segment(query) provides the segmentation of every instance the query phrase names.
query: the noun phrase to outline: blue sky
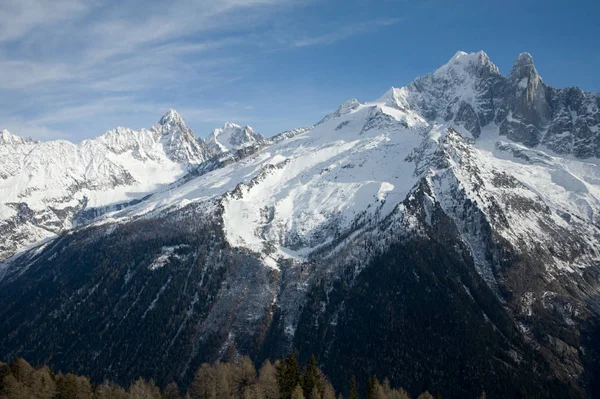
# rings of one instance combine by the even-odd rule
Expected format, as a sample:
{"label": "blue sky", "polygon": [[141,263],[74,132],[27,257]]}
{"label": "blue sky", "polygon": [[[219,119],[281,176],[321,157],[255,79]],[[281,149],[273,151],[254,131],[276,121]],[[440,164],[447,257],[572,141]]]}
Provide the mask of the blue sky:
{"label": "blue sky", "polygon": [[587,91],[600,92],[600,45],[598,30],[599,2],[583,0],[575,2],[524,0],[470,1],[412,0],[221,0],[175,1],[141,0],[122,1],[100,0],[1,0],[0,9],[0,126],[14,133],[44,140],[62,138],[74,141],[98,135],[118,125],[136,128],[152,126],[168,108],[176,108],[196,134],[202,137],[227,121],[248,124],[267,136],[292,128],[313,124],[344,101],[353,98],[364,101],[375,99],[391,86],[402,86],[444,64],[458,49],[470,52],[483,49],[505,74],[520,52],[530,52],[543,79],[554,87],[578,86]]}

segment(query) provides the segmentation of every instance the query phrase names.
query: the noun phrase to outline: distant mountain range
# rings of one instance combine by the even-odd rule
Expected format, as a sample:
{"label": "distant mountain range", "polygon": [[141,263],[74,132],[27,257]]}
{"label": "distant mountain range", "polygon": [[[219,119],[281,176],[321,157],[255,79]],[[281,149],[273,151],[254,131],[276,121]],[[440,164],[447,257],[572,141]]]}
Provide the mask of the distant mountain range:
{"label": "distant mountain range", "polygon": [[39,241],[74,227],[77,213],[100,207],[118,208],[131,201],[136,201],[163,186],[172,183],[197,166],[225,152],[231,152],[251,145],[260,146],[266,142],[262,135],[254,133],[250,126],[243,127],[229,123],[222,129],[216,129],[206,141],[195,137],[176,111],[170,110],[150,129],[134,130],[120,127],[110,131],[99,137],[76,144],[61,140],[46,142],[40,142],[19,137],[3,129],[0,139],[0,188],[2,195],[0,206],[0,232],[4,239],[0,246],[0,260]]}

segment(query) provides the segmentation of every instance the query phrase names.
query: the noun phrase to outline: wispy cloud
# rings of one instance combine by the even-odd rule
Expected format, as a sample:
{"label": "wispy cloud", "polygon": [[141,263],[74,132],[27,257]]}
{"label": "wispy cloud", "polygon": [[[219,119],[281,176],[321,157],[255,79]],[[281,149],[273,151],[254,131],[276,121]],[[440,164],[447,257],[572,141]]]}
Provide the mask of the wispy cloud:
{"label": "wispy cloud", "polygon": [[13,42],[23,38],[37,30],[52,27],[58,23],[66,21],[83,16],[94,2],[86,2],[78,0],[57,0],[53,1],[37,0],[4,0],[0,6],[0,20],[3,22],[0,25],[0,43]]}
{"label": "wispy cloud", "polygon": [[380,27],[393,25],[400,22],[402,19],[383,19],[364,22],[356,24],[340,26],[336,29],[321,35],[305,37],[301,39],[292,40],[292,44],[297,47],[302,47],[318,45],[325,45],[332,44],[339,41],[344,40],[363,33],[376,30]]}
{"label": "wispy cloud", "polygon": [[0,3],[0,67],[0,128],[9,127],[18,134],[31,135],[38,138],[59,137],[72,123],[86,119],[92,121],[123,112],[156,113],[180,103],[187,105],[188,118],[214,119],[216,114],[221,118],[240,110],[248,120],[254,105],[246,101],[217,102],[211,105],[204,104],[195,109],[177,99],[188,95],[201,100],[205,92],[241,79],[253,70],[247,54],[262,51],[330,44],[399,21],[395,20],[378,20],[335,26],[322,34],[308,35],[299,28],[286,30],[284,39],[273,34],[271,22],[279,16],[304,5],[313,0],[233,0],[205,1],[185,0],[174,2],[163,0],[133,0],[125,2],[114,0],[5,0]]}
{"label": "wispy cloud", "polygon": [[[138,109],[153,101],[148,97],[157,96],[155,92],[186,84],[198,91],[237,79],[244,70],[233,50],[228,55],[222,50],[244,45],[247,40],[238,32],[248,29],[283,7],[293,5],[293,0],[222,0],[218,2],[194,1],[169,2],[165,1],[139,1],[120,2],[103,0],[4,0],[0,5],[0,87],[4,94],[0,99],[0,125],[12,127],[21,133],[44,137],[57,132],[47,127],[86,117],[92,117],[117,111],[120,105],[129,109]],[[118,94],[118,98],[109,94]]]}

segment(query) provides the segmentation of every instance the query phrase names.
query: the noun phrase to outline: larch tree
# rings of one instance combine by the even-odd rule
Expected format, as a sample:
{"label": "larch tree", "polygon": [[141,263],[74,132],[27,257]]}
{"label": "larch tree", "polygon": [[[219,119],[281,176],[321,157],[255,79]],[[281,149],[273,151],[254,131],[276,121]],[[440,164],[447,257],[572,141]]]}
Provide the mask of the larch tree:
{"label": "larch tree", "polygon": [[180,391],[178,386],[176,382],[172,382],[168,384],[167,385],[164,389],[161,396],[161,399],[181,399]]}
{"label": "larch tree", "polygon": [[237,392],[237,396],[241,397],[243,392],[248,388],[252,386],[256,383],[256,370],[253,363],[249,357],[244,356],[236,363],[233,372],[233,378],[235,386],[235,391]]}
{"label": "larch tree", "polygon": [[226,363],[217,363],[215,367],[216,372],[215,376],[216,388],[216,397],[219,399],[234,399],[234,383],[230,365]]}
{"label": "larch tree", "polygon": [[129,389],[129,395],[130,399],[161,399],[160,389],[156,386],[153,380],[147,382],[143,378],[139,378],[133,383],[132,383]]}
{"label": "larch tree", "polygon": [[416,398],[419,399],[434,399],[433,395],[431,394],[427,391],[426,391],[422,393]]}
{"label": "larch tree", "polygon": [[305,398],[302,387],[299,385],[297,385],[294,389],[291,395],[291,399],[305,399]]}
{"label": "larch tree", "polygon": [[260,391],[264,399],[278,399],[280,396],[278,383],[277,378],[277,371],[275,366],[267,359],[263,364],[260,369],[257,383],[260,388]]}
{"label": "larch tree", "polygon": [[31,390],[34,395],[36,399],[52,399],[56,394],[56,384],[52,376],[51,372],[49,368],[45,366],[33,371],[31,378]]}
{"label": "larch tree", "polygon": [[204,362],[196,372],[188,392],[191,399],[217,399],[216,386],[216,371],[214,367]]}

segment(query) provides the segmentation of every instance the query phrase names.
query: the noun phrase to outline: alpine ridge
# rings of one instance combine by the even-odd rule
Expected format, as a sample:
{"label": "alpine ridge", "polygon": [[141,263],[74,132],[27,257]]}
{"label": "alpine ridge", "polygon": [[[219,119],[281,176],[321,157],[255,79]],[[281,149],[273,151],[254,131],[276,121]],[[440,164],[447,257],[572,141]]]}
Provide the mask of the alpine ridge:
{"label": "alpine ridge", "polygon": [[[373,374],[416,393],[427,389],[451,398],[475,397],[485,390],[490,397],[596,397],[600,372],[600,216],[600,95],[575,88],[558,89],[544,83],[529,53],[520,54],[510,72],[504,76],[484,52],[457,52],[445,65],[403,87],[391,88],[374,102],[348,101],[310,128],[289,130],[268,140],[247,127],[229,124],[198,141],[173,110],[151,129],[136,131],[121,128],[79,145],[62,142],[0,146],[8,154],[23,146],[23,156],[9,164],[2,156],[3,191],[15,175],[39,178],[38,185],[20,186],[6,207],[6,230],[15,238],[35,222],[58,225],[64,220],[81,220],[26,241],[33,246],[0,263],[0,350],[7,358],[24,354],[62,369],[79,368],[94,377],[127,381],[140,374],[164,384],[172,379],[187,385],[200,363],[249,355],[256,363],[293,351],[315,355],[336,386],[346,383],[350,370],[365,370],[359,381]],[[76,179],[65,179],[62,167],[50,161],[34,170],[28,154],[44,144],[75,166],[83,159],[96,166]],[[107,206],[85,218],[58,218],[59,206],[46,205],[66,196],[80,199],[65,209],[73,215],[88,206]],[[154,174],[166,164],[176,169],[158,185]],[[37,188],[50,179],[64,191]],[[33,197],[44,204],[45,213],[34,213]],[[134,198],[114,194],[133,190],[144,193]],[[24,248],[14,244],[5,254]]]}
{"label": "alpine ridge", "polygon": [[226,147],[213,146],[201,139],[197,139],[178,113],[171,109],[150,129],[135,130],[119,127],[93,139],[89,139],[77,144],[62,140],[42,142],[22,138],[3,130],[0,136],[0,225],[3,241],[0,245],[0,260],[40,240],[51,237],[74,226],[93,215],[121,208],[150,194],[158,188],[171,184],[201,164],[228,151],[235,151],[249,144],[257,144],[265,139],[258,135],[238,137]]}
{"label": "alpine ridge", "polygon": [[10,133],[8,130],[4,129],[0,132],[0,144],[10,145],[14,145],[30,143],[34,142],[34,140],[27,138],[23,138]]}

